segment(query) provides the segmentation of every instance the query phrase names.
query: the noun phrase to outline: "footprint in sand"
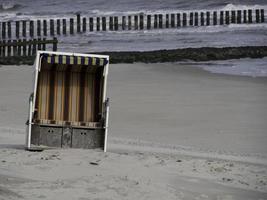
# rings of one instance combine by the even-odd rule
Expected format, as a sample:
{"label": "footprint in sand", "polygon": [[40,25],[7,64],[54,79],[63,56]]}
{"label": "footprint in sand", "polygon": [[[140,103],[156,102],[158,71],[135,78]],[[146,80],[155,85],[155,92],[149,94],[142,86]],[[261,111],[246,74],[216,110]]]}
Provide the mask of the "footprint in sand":
{"label": "footprint in sand", "polygon": [[231,178],[226,178],[224,177],[222,178],[223,182],[233,182],[233,179]]}
{"label": "footprint in sand", "polygon": [[244,181],[238,180],[238,181],[240,184],[249,186],[249,183],[248,183]]}

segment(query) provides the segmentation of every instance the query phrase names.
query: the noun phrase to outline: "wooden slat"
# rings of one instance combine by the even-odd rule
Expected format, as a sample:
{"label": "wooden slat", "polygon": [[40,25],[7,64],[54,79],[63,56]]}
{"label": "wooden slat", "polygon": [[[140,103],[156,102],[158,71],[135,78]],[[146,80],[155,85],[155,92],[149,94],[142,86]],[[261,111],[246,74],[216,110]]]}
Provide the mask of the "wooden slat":
{"label": "wooden slat", "polygon": [[56,72],[56,82],[55,93],[54,110],[54,118],[57,122],[59,121],[63,121],[63,115],[64,103],[63,99],[64,91],[64,72],[60,70]]}
{"label": "wooden slat", "polygon": [[41,72],[43,73],[40,73],[40,86],[39,84],[40,94],[41,94],[39,99],[40,103],[40,119],[48,119],[48,111],[49,93],[49,80],[50,78],[48,69]]}
{"label": "wooden slat", "polygon": [[54,65],[56,64],[52,65],[52,69],[49,71],[48,76],[50,76],[49,83],[49,91],[48,95],[49,93],[48,112],[48,119],[53,120],[54,120],[54,108],[55,102],[54,104],[55,98],[55,89],[56,87],[55,83],[56,69],[56,65]]}
{"label": "wooden slat", "polygon": [[71,70],[71,66],[68,66],[65,73],[64,86],[64,108],[63,119],[64,121],[68,121],[69,119],[69,107],[70,97],[69,99],[70,93],[70,86]]}
{"label": "wooden slat", "polygon": [[99,106],[100,96],[100,88],[101,74],[102,76],[101,71],[101,70],[102,69],[98,68],[95,74],[94,79],[94,102],[95,100],[94,105],[94,120],[97,121],[99,120],[99,114],[100,110]]}
{"label": "wooden slat", "polygon": [[93,120],[92,115],[93,110],[92,109],[92,82],[93,78],[92,80],[93,75],[92,74],[87,72],[86,74],[85,87],[85,111],[84,115],[85,113],[84,120],[87,122],[89,122]]}
{"label": "wooden slat", "polygon": [[75,122],[76,120],[77,122],[77,101],[78,91],[77,86],[78,88],[78,73],[74,72],[71,72],[71,76],[70,83],[71,83],[70,90],[70,94],[69,99],[70,97],[69,108],[69,121]]}
{"label": "wooden slat", "polygon": [[79,116],[79,122],[83,122],[84,120],[84,115],[85,99],[85,87],[86,71],[86,67],[84,66],[81,71],[80,74],[80,81],[79,85],[80,89],[79,102],[78,106],[79,106],[78,112],[79,112],[78,118]]}

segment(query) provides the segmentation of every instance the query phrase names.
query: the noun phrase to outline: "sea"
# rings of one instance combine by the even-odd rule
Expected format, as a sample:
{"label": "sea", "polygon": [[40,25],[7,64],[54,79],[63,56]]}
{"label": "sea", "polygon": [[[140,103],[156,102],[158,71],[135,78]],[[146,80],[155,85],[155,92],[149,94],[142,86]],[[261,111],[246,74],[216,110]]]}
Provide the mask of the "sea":
{"label": "sea", "polygon": [[[183,48],[210,47],[226,47],[249,46],[263,46],[267,45],[267,0],[144,0],[51,0],[0,0],[0,19],[3,20],[52,19],[57,19],[74,17],[78,13],[86,17],[97,16],[116,16],[140,14],[155,14],[159,13],[164,14],[195,11],[208,11],[251,9],[265,9],[265,22],[258,24],[233,24],[229,25],[177,28],[144,30],[88,32],[71,36],[59,36],[59,51],[83,52],[124,51],[144,51]],[[224,61],[195,63],[193,64],[211,72],[246,76],[267,77],[267,58],[261,59],[247,59]]]}

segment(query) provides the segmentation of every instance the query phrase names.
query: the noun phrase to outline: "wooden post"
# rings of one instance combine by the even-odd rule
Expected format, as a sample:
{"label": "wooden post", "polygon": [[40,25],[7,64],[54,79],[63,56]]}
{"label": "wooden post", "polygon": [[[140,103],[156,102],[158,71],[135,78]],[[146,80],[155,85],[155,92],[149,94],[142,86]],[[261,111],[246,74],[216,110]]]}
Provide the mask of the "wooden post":
{"label": "wooden post", "polygon": [[72,18],[70,18],[70,34],[73,35],[74,33],[74,19]]}
{"label": "wooden post", "polygon": [[102,17],[102,31],[106,31],[106,17]]}
{"label": "wooden post", "polygon": [[7,56],[6,49],[6,41],[4,39],[3,43],[3,47],[2,52],[3,57],[6,57]]}
{"label": "wooden post", "polygon": [[[33,55],[32,50],[32,44],[29,44],[28,47],[28,54],[26,55],[31,56]],[[29,42],[31,41],[33,40],[29,40]]]}
{"label": "wooden post", "polygon": [[97,17],[96,20],[96,30],[99,31],[100,31],[100,17]]}
{"label": "wooden post", "polygon": [[10,47],[11,40],[8,40],[8,44],[9,44],[7,47],[7,56],[10,57],[11,55],[11,45]]}
{"label": "wooden post", "polygon": [[2,22],[2,38],[5,39],[6,37],[6,22]]}
{"label": "wooden post", "polygon": [[201,22],[201,26],[204,26],[205,23],[203,22],[205,21],[204,18],[204,14],[205,13],[201,12],[201,20],[200,18]]}
{"label": "wooden post", "polygon": [[8,32],[8,36],[10,39],[12,35],[11,30],[11,22],[9,22],[11,21],[7,22]]}
{"label": "wooden post", "polygon": [[228,11],[226,11],[225,16],[226,14],[225,18],[225,22],[228,26],[230,23],[230,12]]}
{"label": "wooden post", "polygon": [[47,36],[47,21],[45,20],[43,20],[43,35],[46,36]]}
{"label": "wooden post", "polygon": [[233,10],[231,12],[231,23],[236,23],[236,12],[237,11]]}
{"label": "wooden post", "polygon": [[83,26],[83,30],[81,31],[86,32],[86,26],[87,28],[86,23],[86,17],[83,17],[83,24],[82,22]]}
{"label": "wooden post", "polygon": [[262,9],[260,10],[261,16],[261,21],[263,24],[265,20],[264,17],[265,17],[264,14],[264,9]]}
{"label": "wooden post", "polygon": [[134,24],[135,30],[138,30],[138,16],[136,14],[134,17]]}
{"label": "wooden post", "polygon": [[6,57],[8,54],[7,46],[8,42],[7,43],[4,39],[3,41],[0,41],[0,57]]}
{"label": "wooden post", "polygon": [[11,40],[8,40],[9,46],[8,44],[7,51],[7,56],[10,57],[11,55],[12,46],[11,45]]}
{"label": "wooden post", "polygon": [[243,23],[247,23],[247,10],[243,10]]}
{"label": "wooden post", "polygon": [[166,19],[166,21],[165,24],[166,22],[165,27],[168,28],[169,28],[169,14],[167,14],[165,15]]}
{"label": "wooden post", "polygon": [[157,29],[158,27],[158,15],[156,13],[154,16],[154,29]]}
{"label": "wooden post", "polygon": [[122,30],[126,30],[126,16],[122,16]]}
{"label": "wooden post", "polygon": [[38,41],[37,50],[42,50],[42,47],[41,42],[42,42],[41,38],[38,38]]}
{"label": "wooden post", "polygon": [[210,24],[210,12],[206,12],[206,26],[209,26]]}
{"label": "wooden post", "polygon": [[256,23],[260,23],[260,10],[258,9],[256,9]]}
{"label": "wooden post", "polygon": [[161,14],[159,14],[159,28],[163,28],[163,15]]}
{"label": "wooden post", "polygon": [[54,37],[53,40],[53,51],[57,51],[57,45],[58,41],[57,38]]}
{"label": "wooden post", "polygon": [[7,49],[7,56],[9,57],[14,56],[14,45],[12,41],[13,40],[8,40],[7,43],[8,44]]}
{"label": "wooden post", "polygon": [[140,20],[139,23],[140,30],[143,30],[144,28],[144,15],[142,14],[140,14],[139,19]]}
{"label": "wooden post", "polygon": [[238,10],[237,13],[237,24],[241,24],[242,15],[241,14],[241,10]]}
{"label": "wooden post", "polygon": [[77,19],[77,32],[80,33],[81,31],[81,19],[80,14],[78,14],[76,15]]}
{"label": "wooden post", "polygon": [[175,14],[171,14],[171,28],[174,28],[175,26]]}
{"label": "wooden post", "polygon": [[147,28],[148,30],[151,29],[151,15],[147,15]]}
{"label": "wooden post", "polygon": [[253,19],[252,21],[252,10],[248,10],[248,23],[252,23]]}
{"label": "wooden post", "polygon": [[33,39],[33,55],[36,55],[37,49],[37,40],[35,39]]}
{"label": "wooden post", "polygon": [[183,26],[187,26],[187,14],[185,13],[183,13]]}
{"label": "wooden post", "polygon": [[199,22],[198,16],[198,12],[195,12],[195,16],[193,17],[195,17],[194,24],[196,26],[198,26],[198,20]]}
{"label": "wooden post", "polygon": [[181,25],[181,17],[180,13],[177,13],[177,27],[180,27]]}
{"label": "wooden post", "polygon": [[193,13],[191,11],[190,16],[189,25],[192,26],[193,26]]}
{"label": "wooden post", "polygon": [[113,31],[113,17],[111,15],[109,18],[109,30]]}
{"label": "wooden post", "polygon": [[37,36],[41,36],[41,21],[39,20],[37,20]]}
{"label": "wooden post", "polygon": [[217,12],[215,10],[213,13],[213,25],[217,25]]}
{"label": "wooden post", "polygon": [[2,55],[2,42],[0,40],[0,58]]}
{"label": "wooden post", "polygon": [[43,38],[42,50],[46,50],[46,38]]}
{"label": "wooden post", "polygon": [[30,37],[34,37],[34,23],[31,19],[30,24]]}
{"label": "wooden post", "polygon": [[25,39],[23,39],[22,49],[23,53],[23,56],[26,56],[27,54],[27,45],[26,44],[27,40]]}
{"label": "wooden post", "polygon": [[60,32],[60,19],[57,19],[57,35],[58,35],[62,34]]}
{"label": "wooden post", "polygon": [[19,38],[20,34],[20,21],[16,21],[16,37]]}
{"label": "wooden post", "polygon": [[63,35],[66,35],[67,34],[67,30],[66,19],[63,19],[62,22],[63,26],[62,24],[63,28]]}
{"label": "wooden post", "polygon": [[17,45],[17,40],[13,40],[14,45],[13,46],[13,56],[17,56],[17,47],[16,43]]}
{"label": "wooden post", "polygon": [[224,23],[224,11],[220,11],[220,25],[223,25]]}
{"label": "wooden post", "polygon": [[94,19],[95,18],[91,17],[89,19],[89,29],[91,33],[94,29]]}
{"label": "wooden post", "polygon": [[132,23],[131,22],[131,16],[128,16],[128,30],[131,30]]}
{"label": "wooden post", "polygon": [[22,40],[20,38],[18,41],[18,48],[17,46],[18,50],[18,56],[21,56],[21,44]]}
{"label": "wooden post", "polygon": [[2,57],[5,57],[6,48],[4,47],[6,47],[5,44],[6,44],[5,40],[3,41],[2,42],[3,46],[2,47]]}
{"label": "wooden post", "polygon": [[53,36],[54,36],[54,20],[52,19],[50,19],[50,35]]}
{"label": "wooden post", "polygon": [[26,37],[26,21],[25,20],[21,23],[24,23],[22,24],[23,28],[22,33],[23,37]]}
{"label": "wooden post", "polygon": [[114,19],[114,25],[115,31],[118,31],[118,16],[115,16]]}

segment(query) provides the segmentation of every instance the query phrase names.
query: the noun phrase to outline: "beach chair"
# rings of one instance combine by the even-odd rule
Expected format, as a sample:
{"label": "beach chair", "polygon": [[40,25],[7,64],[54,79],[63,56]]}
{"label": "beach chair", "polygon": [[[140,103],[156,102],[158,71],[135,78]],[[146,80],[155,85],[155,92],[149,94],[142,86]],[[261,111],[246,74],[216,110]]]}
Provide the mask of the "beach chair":
{"label": "beach chair", "polygon": [[38,51],[34,65],[35,69],[33,85],[33,90],[29,100],[29,110],[26,135],[26,149],[31,150],[36,150],[48,148],[82,148],[91,149],[100,148],[106,152],[107,148],[108,119],[109,111],[109,103],[106,97],[107,80],[109,61],[109,56],[88,54],[65,53],[61,52]]}

